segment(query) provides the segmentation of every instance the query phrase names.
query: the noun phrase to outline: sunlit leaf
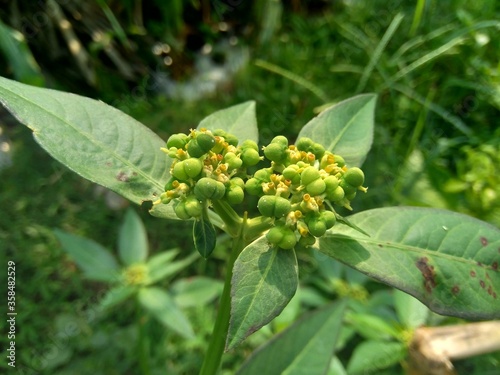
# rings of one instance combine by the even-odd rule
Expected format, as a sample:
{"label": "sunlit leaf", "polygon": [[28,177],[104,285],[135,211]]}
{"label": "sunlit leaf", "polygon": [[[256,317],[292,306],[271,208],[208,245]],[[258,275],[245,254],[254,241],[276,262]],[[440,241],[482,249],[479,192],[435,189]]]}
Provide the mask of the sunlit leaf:
{"label": "sunlit leaf", "polygon": [[370,238],[346,226],[336,225],[319,241],[319,250],[325,254],[339,260],[364,273],[414,296],[436,312],[442,314],[477,319],[500,318],[500,229],[489,224],[465,215],[439,209],[408,207],[377,208],[350,216],[352,222],[369,233]]}

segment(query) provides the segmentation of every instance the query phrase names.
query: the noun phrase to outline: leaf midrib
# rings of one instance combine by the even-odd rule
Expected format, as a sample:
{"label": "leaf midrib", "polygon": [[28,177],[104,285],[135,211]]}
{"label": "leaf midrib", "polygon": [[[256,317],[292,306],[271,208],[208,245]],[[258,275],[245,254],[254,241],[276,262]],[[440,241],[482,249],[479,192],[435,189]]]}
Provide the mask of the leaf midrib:
{"label": "leaf midrib", "polygon": [[[150,182],[157,188],[162,189],[162,185],[156,181],[153,177],[143,172],[143,170],[139,168],[134,164],[130,163],[127,159],[118,154],[115,150],[111,149],[104,144],[90,138],[87,134],[71,124],[71,123],[36,103],[19,94],[12,91],[4,86],[0,86],[6,91],[32,105],[37,107],[51,116],[59,120],[63,123],[67,125],[77,133],[88,140],[92,144],[94,144],[99,147],[104,151],[108,151],[113,156],[125,165],[129,167]],[[38,135],[43,134],[43,130],[37,129],[26,124],[26,126],[32,130],[35,137],[40,138]],[[50,96],[55,100],[62,106],[62,104],[57,97]],[[79,104],[88,116],[89,114],[86,108]],[[4,101],[1,102],[8,108],[12,107]],[[21,117],[15,110],[17,116]],[[82,99],[88,99],[87,97]]]}
{"label": "leaf midrib", "polygon": [[[395,243],[388,241],[381,241],[373,240],[368,238],[364,238],[353,236],[348,236],[350,240],[357,242],[364,243],[371,245],[384,245],[387,247],[391,247],[397,250],[403,251],[407,251],[415,253],[422,254],[445,259],[463,263],[476,265],[476,261],[472,259],[467,259],[440,252],[437,250],[433,250],[421,248],[414,246],[399,243]],[[332,234],[327,237],[332,238],[346,240],[346,235],[336,234]]]}

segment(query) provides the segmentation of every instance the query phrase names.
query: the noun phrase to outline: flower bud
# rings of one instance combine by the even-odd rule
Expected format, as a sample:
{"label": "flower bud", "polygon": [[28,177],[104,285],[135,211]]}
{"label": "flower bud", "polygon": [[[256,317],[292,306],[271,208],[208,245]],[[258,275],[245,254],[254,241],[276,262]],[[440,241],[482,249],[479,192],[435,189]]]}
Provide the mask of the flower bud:
{"label": "flower bud", "polygon": [[180,180],[186,180],[190,178],[193,178],[200,174],[203,167],[203,163],[198,159],[194,158],[190,158],[185,160],[176,162],[173,167],[172,174],[175,177]]}
{"label": "flower bud", "polygon": [[242,150],[245,150],[252,149],[256,151],[260,151],[259,150],[257,143],[251,140],[245,140],[240,146]]}
{"label": "flower bud", "polygon": [[339,180],[334,176],[329,176],[324,179],[324,180],[326,187],[327,195],[329,191],[334,191],[339,185]]}
{"label": "flower bud", "polygon": [[306,191],[312,196],[320,195],[321,194],[325,191],[326,187],[326,185],[324,181],[320,178],[318,178],[318,179],[306,185]]}

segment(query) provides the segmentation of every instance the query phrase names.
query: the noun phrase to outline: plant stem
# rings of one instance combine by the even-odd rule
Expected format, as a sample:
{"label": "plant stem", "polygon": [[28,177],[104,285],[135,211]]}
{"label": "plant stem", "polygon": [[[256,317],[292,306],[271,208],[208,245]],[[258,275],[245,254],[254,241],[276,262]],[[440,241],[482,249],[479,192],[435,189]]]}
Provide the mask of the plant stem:
{"label": "plant stem", "polygon": [[147,318],[144,314],[140,306],[138,306],[138,321],[137,321],[139,333],[138,343],[139,359],[139,364],[142,374],[146,375],[150,375],[149,356],[149,341],[148,336],[146,330]]}
{"label": "plant stem", "polygon": [[226,272],[223,292],[221,298],[217,315],[209,345],[200,371],[200,375],[215,375],[218,371],[224,350],[229,324],[231,304],[231,282],[234,263],[246,244],[242,234],[245,221],[241,227],[239,236],[233,238],[230,257],[227,263],[227,268]]}

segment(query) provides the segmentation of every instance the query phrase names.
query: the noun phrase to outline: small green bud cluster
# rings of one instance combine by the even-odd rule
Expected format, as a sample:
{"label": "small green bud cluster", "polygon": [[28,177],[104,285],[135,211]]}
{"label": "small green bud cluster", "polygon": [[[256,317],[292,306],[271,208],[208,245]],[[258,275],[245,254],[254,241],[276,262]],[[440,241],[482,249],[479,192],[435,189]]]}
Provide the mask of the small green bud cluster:
{"label": "small green bud cluster", "polygon": [[265,157],[271,162],[270,167],[258,170],[245,184],[245,188],[248,194],[260,196],[258,203],[259,212],[263,215],[274,219],[275,226],[266,234],[267,238],[270,243],[284,249],[291,249],[295,247],[307,247],[313,245],[318,237],[323,236],[338,220],[333,208],[334,204],[352,209],[350,203],[358,191],[366,192],[366,188],[362,186],[364,182],[364,175],[360,168],[347,168],[345,161],[342,157],[325,150],[323,146],[308,138],[300,138],[295,145],[289,145],[287,139],[282,136],[277,136],[263,149]]}
{"label": "small green bud cluster", "polygon": [[205,202],[223,199],[232,205],[243,203],[245,193],[244,189],[247,176],[247,168],[255,165],[263,159],[259,154],[257,143],[248,140],[239,145],[236,137],[222,130],[209,131],[205,129],[200,130],[193,130],[188,134],[174,134],[167,139],[166,148],[161,149],[173,159],[170,171],[171,177],[165,187],[165,191],[157,202],[167,204],[174,201],[174,211],[180,219],[198,218],[202,215]]}
{"label": "small green bud cluster", "polygon": [[358,191],[366,192],[363,172],[358,167],[347,168],[345,161],[342,157],[325,150],[323,146],[308,138],[300,138],[296,145],[289,145],[287,137],[277,135],[263,150],[264,156],[270,162],[270,166],[257,170],[253,175],[249,175],[247,169],[265,158],[260,156],[257,144],[249,140],[239,143],[237,138],[221,130],[210,131],[202,129],[191,131],[189,135],[183,134],[174,134],[167,140],[167,148],[161,149],[174,159],[171,168],[171,178],[157,203],[170,203],[173,199],[175,203],[174,209],[179,218],[186,219],[202,215],[204,205],[206,201],[224,200],[231,205],[242,203],[246,194],[259,197],[257,207],[261,215],[272,219],[274,225],[265,236],[272,245],[285,249],[310,246],[330,228],[336,223],[336,215],[333,204],[352,209],[350,203],[355,197]]}

